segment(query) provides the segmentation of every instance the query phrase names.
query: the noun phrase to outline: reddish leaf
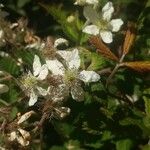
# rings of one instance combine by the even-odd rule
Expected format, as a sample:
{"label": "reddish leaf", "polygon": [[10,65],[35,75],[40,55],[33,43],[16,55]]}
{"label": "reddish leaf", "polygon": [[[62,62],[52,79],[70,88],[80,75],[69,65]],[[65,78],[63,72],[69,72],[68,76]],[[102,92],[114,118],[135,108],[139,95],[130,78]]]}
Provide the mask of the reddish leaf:
{"label": "reddish leaf", "polygon": [[90,39],[90,43],[96,47],[97,48],[97,52],[98,52],[103,56],[114,61],[117,61],[118,63],[119,59],[115,56],[116,55],[112,53],[110,49],[106,46],[98,36],[92,36]]}
{"label": "reddish leaf", "polygon": [[129,28],[126,32],[126,34],[123,46],[123,54],[125,55],[129,52],[130,48],[132,45],[135,38],[135,35]]}
{"label": "reddish leaf", "polygon": [[140,72],[150,72],[150,61],[137,61],[133,62],[125,62],[121,64],[121,66],[125,66]]}

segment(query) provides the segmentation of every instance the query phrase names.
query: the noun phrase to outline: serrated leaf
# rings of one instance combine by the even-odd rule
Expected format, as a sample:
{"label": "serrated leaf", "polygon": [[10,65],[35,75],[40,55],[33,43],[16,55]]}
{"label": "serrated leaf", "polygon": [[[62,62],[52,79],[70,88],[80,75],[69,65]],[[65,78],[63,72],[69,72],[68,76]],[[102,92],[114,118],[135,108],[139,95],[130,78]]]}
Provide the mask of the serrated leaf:
{"label": "serrated leaf", "polygon": [[19,66],[17,66],[16,62],[10,57],[4,57],[0,59],[0,70],[3,70],[13,75],[18,75],[18,74],[20,70]]}
{"label": "serrated leaf", "polygon": [[97,48],[97,52],[99,53],[104,57],[110,59],[114,61],[118,61],[119,59],[115,56],[116,55],[112,53],[110,49],[106,46],[98,36],[92,36],[90,39],[90,43],[96,47]]}
{"label": "serrated leaf", "polygon": [[125,62],[121,64],[121,66],[125,66],[130,68],[139,72],[150,72],[150,61],[136,61],[134,62]]}
{"label": "serrated leaf", "polygon": [[117,141],[116,146],[116,150],[131,150],[132,146],[133,146],[133,142],[129,139],[125,139],[123,140]]}

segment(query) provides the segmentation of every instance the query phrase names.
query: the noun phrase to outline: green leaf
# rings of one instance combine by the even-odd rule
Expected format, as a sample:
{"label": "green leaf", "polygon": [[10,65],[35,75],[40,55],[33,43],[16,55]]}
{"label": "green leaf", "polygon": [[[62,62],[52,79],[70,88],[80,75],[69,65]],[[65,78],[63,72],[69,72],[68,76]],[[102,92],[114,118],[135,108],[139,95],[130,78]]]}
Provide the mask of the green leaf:
{"label": "green leaf", "polygon": [[30,2],[30,0],[18,0],[17,2],[17,6],[20,8],[24,7],[26,4]]}
{"label": "green leaf", "polygon": [[113,135],[112,135],[111,131],[106,130],[105,132],[104,130],[102,137],[102,141],[106,141],[112,139]]}
{"label": "green leaf", "polygon": [[19,70],[20,70],[19,66],[17,66],[16,61],[15,63],[15,59],[14,61],[11,57],[4,57],[0,59],[0,70],[3,70],[11,74],[12,75],[18,75],[19,74]]}
{"label": "green leaf", "polygon": [[92,54],[91,52],[91,60],[92,58],[90,66],[89,65],[88,70],[95,70],[102,69],[104,67],[105,63],[105,62],[104,58],[99,55],[98,54],[93,52]]}
{"label": "green leaf", "polygon": [[61,146],[53,146],[48,150],[67,150],[67,149]]}
{"label": "green leaf", "polygon": [[71,23],[67,22],[67,19],[68,13],[60,8],[60,7],[54,5],[50,6],[49,4],[49,6],[42,4],[40,5],[46,9],[48,13],[50,13],[53,17],[61,26],[63,31],[70,40],[74,42],[80,41],[80,36],[78,26],[79,28],[79,21],[78,21],[73,24],[69,24]]}
{"label": "green leaf", "polygon": [[150,117],[150,99],[147,99],[146,97],[142,97],[144,98],[145,105],[145,109],[146,115]]}
{"label": "green leaf", "polygon": [[116,144],[116,150],[131,150],[131,149],[133,145],[132,141],[129,139],[122,139],[124,140],[117,141]]}

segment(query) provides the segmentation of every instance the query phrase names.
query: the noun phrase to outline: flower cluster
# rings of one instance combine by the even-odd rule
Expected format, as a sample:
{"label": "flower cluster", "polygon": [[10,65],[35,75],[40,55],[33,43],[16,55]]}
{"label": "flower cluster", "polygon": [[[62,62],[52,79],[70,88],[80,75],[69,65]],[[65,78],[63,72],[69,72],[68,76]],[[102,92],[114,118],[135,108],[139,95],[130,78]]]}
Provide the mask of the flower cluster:
{"label": "flower cluster", "polygon": [[[1,24],[5,20],[2,20],[0,24],[0,44],[2,46],[7,43],[17,43],[15,46],[19,49],[23,48],[25,51],[30,50],[36,50],[33,56],[33,61],[31,66],[28,66],[31,70],[30,69],[22,74],[17,83],[20,87],[24,93],[25,98],[28,102],[28,106],[30,106],[30,109],[35,108],[39,110],[39,114],[42,114],[41,120],[55,118],[61,119],[68,115],[71,111],[70,108],[64,106],[64,102],[68,99],[71,98],[76,101],[82,101],[85,99],[84,90],[84,85],[88,85],[88,83],[94,82],[98,82],[100,79],[100,75],[94,70],[89,70],[82,67],[81,62],[81,52],[79,47],[75,47],[67,49],[62,49],[62,45],[68,47],[69,43],[65,38],[57,38],[53,43],[49,36],[46,42],[33,34],[32,31],[28,31],[25,23],[21,22],[16,23],[12,24],[7,24],[7,28],[4,30],[2,29],[6,24]],[[114,8],[112,2],[108,2],[102,9],[101,13],[98,12],[98,8],[99,0],[76,0],[75,5],[84,6],[83,10],[83,14],[86,19],[84,26],[80,28],[82,28],[82,32],[92,35],[98,35],[106,43],[111,43],[113,40],[113,36],[112,32],[118,32],[123,24],[122,19],[112,19]],[[12,126],[7,135],[9,142],[17,142],[24,147],[29,145],[30,141],[30,132],[26,130],[22,124],[31,117],[34,112],[30,111],[14,120],[12,124],[10,123]],[[7,85],[0,83],[0,94],[7,93],[9,89]],[[23,63],[23,59],[18,57],[17,62],[17,66],[21,66]],[[73,18],[68,18],[68,22],[72,22],[75,18],[71,16]],[[0,78],[4,72],[1,71],[0,70]],[[19,41],[19,44],[17,42],[18,39],[23,39],[23,41]],[[0,9],[0,17],[3,19],[1,16],[3,15]],[[4,56],[1,52],[0,57]],[[13,32],[6,32],[11,31]]]}
{"label": "flower cluster", "polygon": [[[57,56],[50,57],[46,57],[45,60],[45,64],[41,65],[40,58],[36,55],[34,56],[33,67],[33,74],[30,72],[26,75],[22,77],[21,82],[22,87],[27,91],[27,96],[29,96],[30,97],[29,102],[29,106],[32,106],[37,102],[38,96],[42,96],[46,98],[46,97],[51,96],[52,101],[62,101],[65,97],[66,99],[66,95],[69,95],[69,90],[73,98],[77,101],[85,100],[84,99],[84,92],[81,86],[82,81],[85,83],[93,82],[97,82],[100,78],[100,77],[96,72],[92,71],[81,70],[80,67],[80,62],[81,62],[79,54],[79,50],[76,48],[72,49],[74,50],[56,50],[55,54]],[[55,41],[54,46],[55,50],[57,46],[63,43],[67,43],[68,42],[64,39],[60,38]],[[54,81],[55,79],[60,82],[57,84],[53,85],[52,80]],[[58,61],[57,55],[62,58],[63,61],[59,60]],[[44,80],[47,80],[46,84],[44,84]]]}
{"label": "flower cluster", "polygon": [[[105,43],[111,43],[113,40],[113,36],[112,32],[118,32],[123,24],[123,23],[122,19],[111,19],[114,11],[113,3],[111,2],[107,2],[103,8],[102,7],[102,12],[100,13],[93,7],[90,5],[84,7],[84,11],[83,13],[85,17],[87,20],[84,27],[82,31],[88,34],[93,35],[99,35]],[[99,3],[96,1],[91,1],[93,5]],[[79,4],[79,6],[81,2],[79,1],[78,1],[74,4]],[[88,4],[92,4],[87,1],[86,2]]]}

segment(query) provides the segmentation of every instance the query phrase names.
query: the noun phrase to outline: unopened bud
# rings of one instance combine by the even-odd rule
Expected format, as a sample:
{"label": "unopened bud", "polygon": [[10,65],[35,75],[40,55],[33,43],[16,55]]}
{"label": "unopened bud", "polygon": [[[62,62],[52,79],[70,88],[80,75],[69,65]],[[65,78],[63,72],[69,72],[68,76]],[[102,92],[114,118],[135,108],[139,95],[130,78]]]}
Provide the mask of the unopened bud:
{"label": "unopened bud", "polygon": [[75,18],[75,16],[71,15],[67,17],[67,22],[70,23],[74,22]]}

